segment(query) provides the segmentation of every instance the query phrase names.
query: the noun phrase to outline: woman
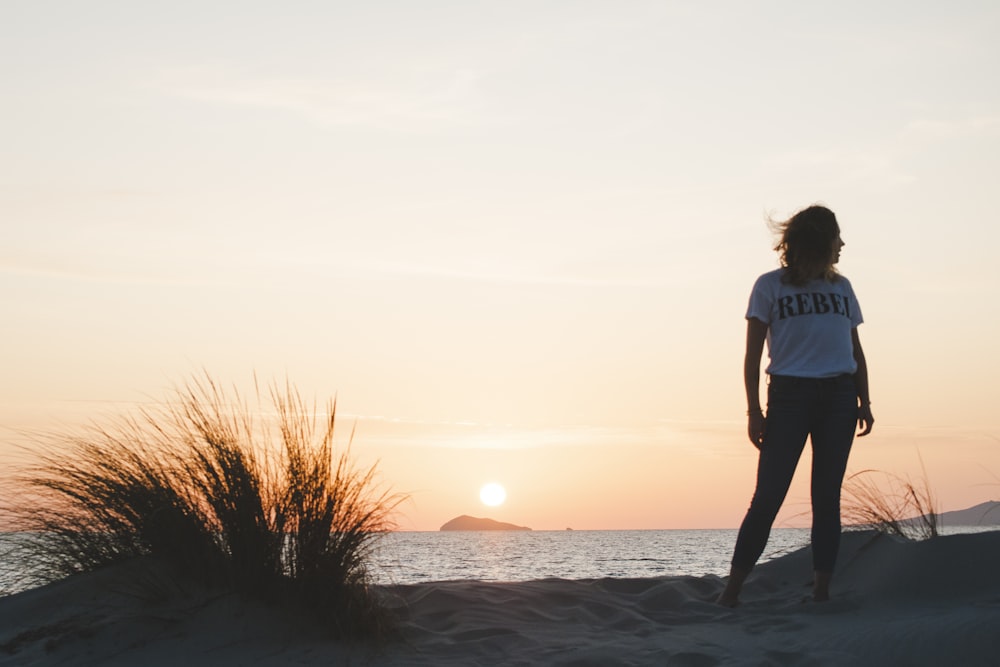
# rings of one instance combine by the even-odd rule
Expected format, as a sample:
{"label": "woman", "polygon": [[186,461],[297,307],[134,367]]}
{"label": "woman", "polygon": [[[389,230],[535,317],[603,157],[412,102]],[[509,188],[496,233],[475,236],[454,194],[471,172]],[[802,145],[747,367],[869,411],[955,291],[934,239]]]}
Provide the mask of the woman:
{"label": "woman", "polygon": [[[744,376],[748,407],[748,437],[759,452],[756,489],[738,535],[727,585],[717,601],[724,606],[736,606],[744,582],[765,548],[773,522],[786,495],[807,437],[811,438],[813,456],[811,495],[813,519],[811,536],[814,572],[814,600],[829,600],[829,588],[840,542],[840,491],[857,422],[860,436],[868,435],[873,425],[866,364],[857,329],[863,318],[850,283],[834,269],[844,244],[834,212],[822,206],[810,206],[776,226],[781,238],[775,249],[780,255],[782,268],[760,275],[753,288],[747,314],[747,332]],[[759,401],[760,361],[765,339],[769,354],[766,418]]]}

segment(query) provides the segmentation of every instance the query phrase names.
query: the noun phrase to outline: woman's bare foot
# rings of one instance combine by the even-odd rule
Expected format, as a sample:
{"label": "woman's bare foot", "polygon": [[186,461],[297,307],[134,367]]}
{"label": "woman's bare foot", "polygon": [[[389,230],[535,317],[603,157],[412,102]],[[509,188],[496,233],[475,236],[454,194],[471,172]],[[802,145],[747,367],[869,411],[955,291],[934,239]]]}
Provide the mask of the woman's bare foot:
{"label": "woman's bare foot", "polygon": [[726,584],[725,588],[716,601],[718,605],[730,608],[736,607],[739,603],[739,596],[744,582],[749,573],[748,571],[744,571],[736,568],[732,568]]}
{"label": "woman's bare foot", "polygon": [[814,571],[813,596],[813,600],[817,602],[825,602],[830,600],[829,589],[833,573]]}
{"label": "woman's bare foot", "polygon": [[734,608],[739,605],[738,596],[735,596],[724,591],[716,600],[716,604],[728,608]]}

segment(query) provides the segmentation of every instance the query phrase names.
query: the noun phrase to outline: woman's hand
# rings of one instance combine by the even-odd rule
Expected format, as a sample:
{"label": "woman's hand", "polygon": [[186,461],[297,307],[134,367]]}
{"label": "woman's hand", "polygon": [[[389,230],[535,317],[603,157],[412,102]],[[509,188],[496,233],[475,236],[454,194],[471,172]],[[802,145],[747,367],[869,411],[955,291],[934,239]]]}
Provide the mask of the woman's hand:
{"label": "woman's hand", "polygon": [[860,437],[868,434],[871,432],[874,422],[870,404],[860,405],[858,409],[858,426],[860,431],[857,435]]}
{"label": "woman's hand", "polygon": [[760,449],[763,442],[766,426],[766,419],[764,415],[760,410],[749,412],[748,419],[748,437],[755,448]]}

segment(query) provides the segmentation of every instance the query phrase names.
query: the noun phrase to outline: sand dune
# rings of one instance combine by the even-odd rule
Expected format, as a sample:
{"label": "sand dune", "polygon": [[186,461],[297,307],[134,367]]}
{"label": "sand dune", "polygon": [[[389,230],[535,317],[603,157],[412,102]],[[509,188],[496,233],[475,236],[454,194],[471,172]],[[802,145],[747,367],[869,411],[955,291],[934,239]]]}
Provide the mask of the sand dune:
{"label": "sand dune", "polygon": [[546,580],[513,583],[447,582],[388,587],[383,590],[401,618],[402,638],[375,651],[323,640],[305,621],[232,596],[181,589],[165,577],[136,565],[77,577],[0,600],[0,665],[300,665],[341,664],[395,667],[405,665],[901,665],[1000,665],[1000,531],[912,543],[867,533],[846,534],[832,602],[821,604],[805,601],[810,591],[810,555],[805,549],[760,566],[748,582],[741,607],[726,610],[711,603],[723,586],[720,577],[672,577],[652,579]]}

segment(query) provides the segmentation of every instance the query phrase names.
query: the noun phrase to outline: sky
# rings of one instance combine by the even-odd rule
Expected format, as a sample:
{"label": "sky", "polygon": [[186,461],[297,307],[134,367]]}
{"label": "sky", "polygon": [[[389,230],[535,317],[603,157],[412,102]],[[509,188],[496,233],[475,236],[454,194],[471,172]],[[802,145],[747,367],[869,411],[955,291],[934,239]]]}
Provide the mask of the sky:
{"label": "sky", "polygon": [[[170,388],[203,371],[222,383],[245,387],[256,377],[292,384],[322,404],[335,395],[343,436],[360,466],[378,464],[380,484],[408,496],[396,517],[401,530],[433,530],[459,514],[485,516],[542,530],[737,527],[753,491],[756,453],[746,438],[742,364],[747,299],[755,277],[779,265],[766,222],[820,201],[836,211],[846,244],[839,267],[859,294],[875,421],[874,433],[856,442],[848,472],[877,471],[928,480],[943,511],[1000,498],[1000,317],[996,183],[1000,167],[1000,5],[988,1],[924,2],[428,1],[314,2],[5,0],[0,9],[0,400],[0,455],[12,453],[38,430],[71,429],[164,399]],[[776,525],[808,523],[808,453]],[[494,509],[481,504],[478,490],[489,481],[504,485],[508,501]]]}

